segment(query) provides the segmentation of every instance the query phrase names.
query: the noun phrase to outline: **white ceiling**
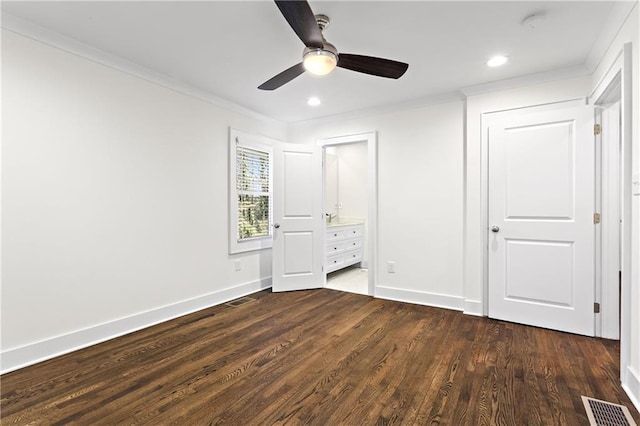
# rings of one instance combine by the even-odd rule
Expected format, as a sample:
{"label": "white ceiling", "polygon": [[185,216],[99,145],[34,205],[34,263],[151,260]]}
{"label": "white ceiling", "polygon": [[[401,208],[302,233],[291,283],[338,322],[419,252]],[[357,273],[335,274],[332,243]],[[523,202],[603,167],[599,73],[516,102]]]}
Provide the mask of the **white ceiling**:
{"label": "white ceiling", "polygon": [[[310,1],[313,12],[330,15],[331,25],[325,32],[326,38],[342,52],[384,57],[410,63],[407,73],[399,80],[379,78],[340,69],[325,77],[315,77],[305,74],[273,92],[257,90],[257,86],[281,71],[301,61],[303,46],[272,1],[120,2],[5,2],[1,3],[3,12],[64,35],[262,114],[286,122],[291,122],[388,105],[402,104],[425,98],[449,94],[465,87],[571,67],[584,66],[608,43],[594,45],[600,34],[611,39],[625,16],[616,12],[617,2],[599,1],[540,2],[536,1],[463,2],[410,1]],[[545,12],[546,20],[534,31],[520,24],[524,17],[537,12]],[[508,55],[509,64],[497,69],[488,68],[484,62],[494,54]],[[306,98],[317,95],[324,102],[318,107],[307,107]]]}

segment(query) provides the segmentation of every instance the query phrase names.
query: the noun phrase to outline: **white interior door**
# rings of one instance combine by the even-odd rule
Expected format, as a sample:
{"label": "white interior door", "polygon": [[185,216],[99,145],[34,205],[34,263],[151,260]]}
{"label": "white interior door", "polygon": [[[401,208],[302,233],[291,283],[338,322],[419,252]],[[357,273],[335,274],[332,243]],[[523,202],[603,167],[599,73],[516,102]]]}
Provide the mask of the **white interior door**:
{"label": "white interior door", "polygon": [[324,215],[322,203],[322,148],[318,146],[280,143],[274,146],[273,166],[274,188],[273,220],[274,226],[272,254],[273,258],[272,277],[272,290],[276,292],[324,287],[325,277],[323,272],[324,254],[324,239],[323,235]]}
{"label": "white interior door", "polygon": [[490,123],[488,131],[489,146],[488,261],[489,272],[488,305],[489,317],[579,334],[594,336],[594,324],[594,161],[593,109],[584,105],[534,113],[510,113]]}

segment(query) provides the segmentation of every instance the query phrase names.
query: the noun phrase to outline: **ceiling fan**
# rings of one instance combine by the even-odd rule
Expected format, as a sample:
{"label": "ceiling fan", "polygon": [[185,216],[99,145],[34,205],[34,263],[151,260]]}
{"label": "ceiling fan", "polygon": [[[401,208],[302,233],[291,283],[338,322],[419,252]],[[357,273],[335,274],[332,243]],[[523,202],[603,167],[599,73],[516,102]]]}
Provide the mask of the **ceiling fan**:
{"label": "ceiling fan", "polygon": [[327,42],[323,35],[323,31],[328,25],[330,21],[326,15],[314,15],[307,1],[276,0],[275,3],[291,27],[305,45],[303,52],[303,61],[293,66],[270,79],[257,88],[264,90],[274,90],[294,79],[306,71],[316,75],[325,75],[331,72],[336,66],[342,68],[377,76],[398,79],[407,71],[408,64],[388,59],[344,53],[339,53],[333,44]]}

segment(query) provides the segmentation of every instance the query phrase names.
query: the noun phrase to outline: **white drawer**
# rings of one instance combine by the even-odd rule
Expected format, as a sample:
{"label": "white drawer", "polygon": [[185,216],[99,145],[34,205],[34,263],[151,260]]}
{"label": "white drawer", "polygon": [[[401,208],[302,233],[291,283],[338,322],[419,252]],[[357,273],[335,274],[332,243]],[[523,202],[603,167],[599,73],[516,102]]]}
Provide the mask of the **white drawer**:
{"label": "white drawer", "polygon": [[346,246],[346,242],[343,242],[337,241],[326,246],[326,256],[331,256],[335,254],[341,253],[345,250]]}
{"label": "white drawer", "polygon": [[353,250],[362,248],[363,242],[362,238],[355,238],[357,239],[347,240],[342,243],[343,245],[343,249],[346,250]]}
{"label": "white drawer", "polygon": [[329,273],[342,268],[344,266],[345,262],[345,258],[342,253],[334,256],[328,256],[326,262],[326,272]]}
{"label": "white drawer", "polygon": [[344,260],[344,265],[347,266],[352,264],[357,263],[362,261],[362,250],[358,249],[358,250],[346,252],[343,254]]}
{"label": "white drawer", "polygon": [[362,225],[359,225],[351,227],[345,229],[344,232],[344,238],[351,238],[362,237],[363,233],[363,227]]}
{"label": "white drawer", "polygon": [[330,230],[326,232],[326,242],[329,243],[333,241],[341,240],[345,238],[345,230],[341,228],[337,228],[339,229]]}

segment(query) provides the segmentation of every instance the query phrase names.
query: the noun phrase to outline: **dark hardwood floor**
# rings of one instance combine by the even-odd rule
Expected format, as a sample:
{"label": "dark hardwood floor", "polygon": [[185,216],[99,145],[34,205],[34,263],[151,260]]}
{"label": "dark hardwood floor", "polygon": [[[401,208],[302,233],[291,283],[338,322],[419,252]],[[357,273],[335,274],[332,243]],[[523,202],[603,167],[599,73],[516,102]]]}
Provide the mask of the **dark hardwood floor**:
{"label": "dark hardwood floor", "polygon": [[266,425],[283,423],[325,425],[411,424],[486,425],[588,425],[580,394],[626,405],[640,424],[640,418],[619,385],[618,342],[583,337],[471,316],[448,310],[381,300],[327,289],[276,294],[266,291],[253,295],[257,300],[241,307],[217,306],[2,376],[1,381],[1,419],[3,425],[22,424],[153,424],[199,425],[203,424]]}

